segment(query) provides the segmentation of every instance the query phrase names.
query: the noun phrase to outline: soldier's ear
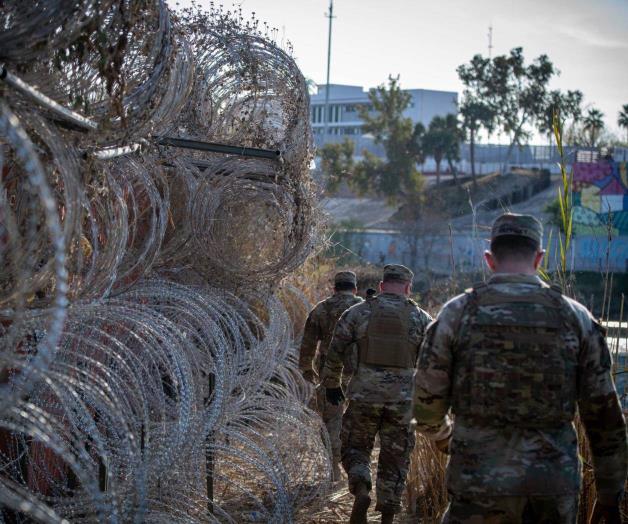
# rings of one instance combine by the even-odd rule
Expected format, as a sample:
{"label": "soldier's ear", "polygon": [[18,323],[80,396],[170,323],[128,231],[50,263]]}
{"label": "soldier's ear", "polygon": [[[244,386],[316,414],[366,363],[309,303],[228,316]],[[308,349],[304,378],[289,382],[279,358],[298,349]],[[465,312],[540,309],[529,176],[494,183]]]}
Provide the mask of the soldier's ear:
{"label": "soldier's ear", "polygon": [[484,252],[484,256],[487,266],[493,271],[495,271],[497,266],[495,258],[491,251],[487,250]]}
{"label": "soldier's ear", "polygon": [[537,270],[538,269],[545,254],[545,250],[539,250],[535,256],[534,265],[535,270]]}

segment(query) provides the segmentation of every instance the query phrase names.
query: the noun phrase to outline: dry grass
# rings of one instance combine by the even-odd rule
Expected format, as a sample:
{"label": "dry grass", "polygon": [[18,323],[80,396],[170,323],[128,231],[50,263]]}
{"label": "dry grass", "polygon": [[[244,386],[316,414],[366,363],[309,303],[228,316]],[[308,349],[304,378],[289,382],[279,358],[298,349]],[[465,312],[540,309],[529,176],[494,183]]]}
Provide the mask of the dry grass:
{"label": "dry grass", "polygon": [[406,490],[406,505],[409,514],[413,514],[426,524],[439,522],[447,504],[447,491],[445,482],[446,460],[446,455],[438,451],[431,442],[421,435],[417,434],[417,442],[412,454]]}
{"label": "dry grass", "polygon": [[[578,432],[579,448],[580,456],[583,462],[583,479],[580,496],[580,500],[578,522],[586,523],[591,515],[596,497],[596,491],[594,479],[593,461],[583,425],[578,420],[576,424]],[[625,487],[623,500],[621,506],[622,522],[628,522],[628,480]]]}

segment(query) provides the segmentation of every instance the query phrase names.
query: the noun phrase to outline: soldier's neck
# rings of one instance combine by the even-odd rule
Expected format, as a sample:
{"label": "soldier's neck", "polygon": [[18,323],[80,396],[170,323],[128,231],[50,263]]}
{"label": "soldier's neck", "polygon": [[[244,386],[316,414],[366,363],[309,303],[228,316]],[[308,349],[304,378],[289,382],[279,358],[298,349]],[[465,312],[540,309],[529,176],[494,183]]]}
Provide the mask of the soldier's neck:
{"label": "soldier's neck", "polygon": [[510,274],[536,275],[538,271],[534,267],[527,264],[519,264],[512,262],[514,263],[501,265],[495,268],[494,273],[495,275]]}
{"label": "soldier's neck", "polygon": [[406,293],[404,292],[399,292],[391,291],[387,290],[389,291],[383,291],[379,294],[382,295],[392,295],[402,297],[407,297]]}

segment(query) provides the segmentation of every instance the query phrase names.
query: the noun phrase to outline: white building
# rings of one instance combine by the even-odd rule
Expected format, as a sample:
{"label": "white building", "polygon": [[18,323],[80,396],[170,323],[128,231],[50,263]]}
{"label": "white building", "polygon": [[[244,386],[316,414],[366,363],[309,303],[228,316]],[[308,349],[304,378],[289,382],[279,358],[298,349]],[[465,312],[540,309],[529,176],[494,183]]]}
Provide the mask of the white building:
{"label": "white building", "polygon": [[[325,123],[324,119],[325,97],[326,85],[319,85],[317,93],[311,96],[311,119],[315,142],[318,147],[328,142],[338,142],[348,138],[355,141],[357,154],[365,148],[382,155],[383,151],[373,145],[371,138],[362,136],[362,122],[359,117],[358,106],[369,105],[368,92],[361,86],[330,84],[329,103],[327,125],[327,136],[324,135]],[[414,124],[420,122],[427,128],[434,116],[444,116],[450,113],[457,114],[457,93],[453,92],[418,89],[406,89],[412,98],[408,107],[404,112],[405,116],[411,119]]]}

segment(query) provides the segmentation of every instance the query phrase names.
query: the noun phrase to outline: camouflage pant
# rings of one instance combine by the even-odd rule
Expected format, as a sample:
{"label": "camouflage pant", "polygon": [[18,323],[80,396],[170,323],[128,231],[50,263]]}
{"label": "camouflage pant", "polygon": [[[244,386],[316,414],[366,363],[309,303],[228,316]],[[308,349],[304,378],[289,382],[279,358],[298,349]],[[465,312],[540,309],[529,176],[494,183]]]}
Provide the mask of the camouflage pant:
{"label": "camouflage pant", "polygon": [[334,463],[340,462],[341,454],[341,430],[343,413],[346,403],[342,403],[336,406],[330,403],[326,399],[326,389],[322,386],[318,386],[316,390],[316,408],[326,426],[329,435],[332,454],[332,459]]}
{"label": "camouflage pant", "polygon": [[451,495],[449,507],[443,519],[442,524],[575,524],[578,512],[578,495],[538,497],[474,497],[473,499],[461,496]]}
{"label": "camouflage pant", "polygon": [[344,415],[342,427],[342,464],[348,475],[350,492],[354,493],[357,483],[364,482],[370,490],[372,486],[371,480],[370,459],[375,437],[379,432],[380,442],[380,452],[378,464],[376,491],[377,498],[376,511],[399,511],[409,465],[409,456],[415,444],[414,428],[412,422],[411,402],[380,404],[367,403],[351,400]]}

